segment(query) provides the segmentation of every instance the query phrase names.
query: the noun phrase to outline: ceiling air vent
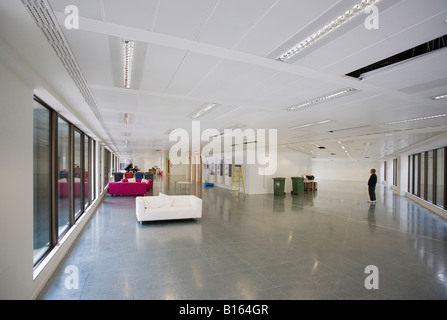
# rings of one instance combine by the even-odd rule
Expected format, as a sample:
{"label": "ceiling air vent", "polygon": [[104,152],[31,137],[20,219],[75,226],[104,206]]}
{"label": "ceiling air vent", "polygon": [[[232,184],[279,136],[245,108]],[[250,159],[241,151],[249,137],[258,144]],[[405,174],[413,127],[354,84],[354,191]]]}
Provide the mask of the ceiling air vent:
{"label": "ceiling air vent", "polygon": [[85,80],[73,54],[53,12],[47,1],[42,1],[22,0],[22,2],[31,15],[35,22],[42,32],[72,79],[78,88],[80,92],[100,123],[112,142],[115,143],[108,129]]}
{"label": "ceiling air vent", "polygon": [[430,53],[443,48],[447,45],[447,34],[440,37],[427,42],[402,52],[359,69],[346,74],[346,76],[353,77],[361,80],[365,78],[366,74],[376,70],[384,68],[422,55]]}

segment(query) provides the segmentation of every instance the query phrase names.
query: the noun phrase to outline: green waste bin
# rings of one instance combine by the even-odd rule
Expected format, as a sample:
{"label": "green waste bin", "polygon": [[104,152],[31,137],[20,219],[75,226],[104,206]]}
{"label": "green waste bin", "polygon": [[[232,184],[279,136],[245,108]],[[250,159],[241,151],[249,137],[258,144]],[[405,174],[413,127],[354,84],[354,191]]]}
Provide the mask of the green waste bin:
{"label": "green waste bin", "polygon": [[293,189],[291,193],[296,195],[303,194],[304,194],[304,178],[302,177],[291,177],[292,181],[292,189]]}
{"label": "green waste bin", "polygon": [[285,194],[284,190],[285,186],[285,178],[273,178],[274,186],[274,195],[283,195]]}
{"label": "green waste bin", "polygon": [[144,176],[145,179],[149,179],[153,181],[154,180],[153,176],[155,176],[153,174],[145,173]]}

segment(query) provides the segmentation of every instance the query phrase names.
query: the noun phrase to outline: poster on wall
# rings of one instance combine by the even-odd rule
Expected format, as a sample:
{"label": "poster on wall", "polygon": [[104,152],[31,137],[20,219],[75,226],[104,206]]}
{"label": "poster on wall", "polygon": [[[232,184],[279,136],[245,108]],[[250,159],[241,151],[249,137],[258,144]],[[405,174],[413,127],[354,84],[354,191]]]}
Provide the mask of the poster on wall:
{"label": "poster on wall", "polygon": [[232,158],[230,157],[226,157],[225,160],[225,180],[225,184],[229,186],[233,185],[232,184]]}
{"label": "poster on wall", "polygon": [[215,159],[212,158],[208,161],[210,161],[209,168],[209,178],[210,182],[214,182],[215,180],[215,172],[216,174],[215,169],[216,169],[215,166]]}
{"label": "poster on wall", "polygon": [[203,165],[202,172],[204,181],[207,182],[209,181],[209,167],[208,158],[207,160],[206,158],[202,160],[202,167]]}
{"label": "poster on wall", "polygon": [[133,159],[120,159],[119,168],[120,171],[126,171],[126,169],[129,165],[133,165]]}
{"label": "poster on wall", "polygon": [[222,158],[218,158],[216,161],[217,165],[217,183],[219,184],[223,184],[224,182],[224,175],[223,164],[224,160]]}

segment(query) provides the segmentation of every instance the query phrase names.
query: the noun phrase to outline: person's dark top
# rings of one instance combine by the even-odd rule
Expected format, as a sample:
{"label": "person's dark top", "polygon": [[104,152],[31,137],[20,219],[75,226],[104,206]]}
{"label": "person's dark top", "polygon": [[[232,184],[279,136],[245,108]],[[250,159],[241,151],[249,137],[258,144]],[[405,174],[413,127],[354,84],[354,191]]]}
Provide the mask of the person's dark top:
{"label": "person's dark top", "polygon": [[368,186],[376,186],[377,182],[377,175],[375,174],[371,174],[371,175],[368,181]]}

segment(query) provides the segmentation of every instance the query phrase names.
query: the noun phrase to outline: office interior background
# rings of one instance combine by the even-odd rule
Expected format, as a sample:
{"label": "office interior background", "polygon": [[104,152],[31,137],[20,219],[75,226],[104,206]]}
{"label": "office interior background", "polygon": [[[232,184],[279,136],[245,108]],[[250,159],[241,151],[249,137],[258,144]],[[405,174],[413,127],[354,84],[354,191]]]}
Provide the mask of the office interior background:
{"label": "office interior background", "polygon": [[[272,177],[287,177],[286,194],[291,192],[290,177],[311,174],[318,180],[367,182],[371,168],[376,168],[380,184],[446,218],[447,78],[447,0],[319,1],[271,0],[152,0],[148,1],[70,0],[7,0],[0,3],[1,163],[5,173],[1,191],[0,299],[34,299],[107,194],[107,186],[112,172],[121,170],[120,163],[133,163],[145,171],[156,165],[165,173],[191,179],[191,172],[186,164],[172,165],[168,164],[169,150],[177,141],[169,141],[169,134],[178,127],[191,133],[192,121],[199,121],[202,130],[213,128],[220,132],[226,129],[277,129],[276,145],[267,145],[266,150],[277,150],[277,171],[272,175],[259,175],[260,164],[244,165],[246,196],[273,193]],[[76,181],[89,181],[67,197],[56,187],[57,181],[65,178],[73,186]],[[245,150],[258,141],[247,136],[243,142]],[[188,158],[200,165],[200,154],[191,151]],[[229,156],[223,153],[212,155],[216,162]],[[231,186],[216,181],[216,187],[231,190]]]}

